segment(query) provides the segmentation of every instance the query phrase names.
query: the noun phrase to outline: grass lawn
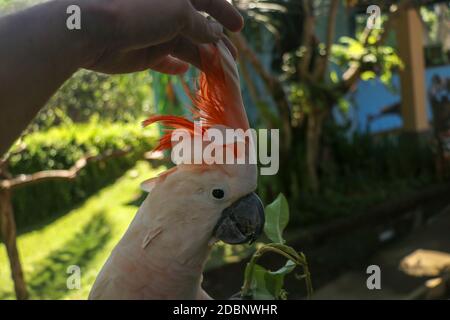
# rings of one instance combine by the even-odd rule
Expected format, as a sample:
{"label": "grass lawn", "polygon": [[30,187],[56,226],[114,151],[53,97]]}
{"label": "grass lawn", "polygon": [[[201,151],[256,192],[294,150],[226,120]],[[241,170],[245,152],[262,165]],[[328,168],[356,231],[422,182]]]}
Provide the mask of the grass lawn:
{"label": "grass lawn", "polygon": [[[98,273],[114,247],[125,231],[137,211],[138,207],[143,199],[143,194],[139,188],[140,182],[155,175],[165,167],[154,169],[146,162],[140,161],[113,184],[101,190],[96,194],[85,201],[82,205],[39,229],[18,236],[18,247],[27,284],[31,299],[86,299],[93,283]],[[230,246],[218,243],[206,268],[215,268],[225,263],[236,262],[254,251],[254,246]],[[11,280],[9,265],[4,245],[0,243],[0,299],[15,299],[13,284]],[[69,290],[66,283],[68,277],[67,268],[71,265],[78,265],[81,269],[81,289]]]}
{"label": "grass lawn", "polygon": [[[88,199],[79,207],[40,229],[18,236],[18,247],[31,299],[85,299],[100,269],[116,243],[120,239],[136,212],[142,195],[139,186],[141,181],[155,175],[164,168],[153,169],[145,162],[138,162],[136,166],[130,170],[112,185],[103,189]],[[5,247],[3,243],[0,247],[0,299],[15,299]],[[67,275],[67,268],[71,265],[78,265],[81,269],[81,290],[68,290],[66,286]]]}

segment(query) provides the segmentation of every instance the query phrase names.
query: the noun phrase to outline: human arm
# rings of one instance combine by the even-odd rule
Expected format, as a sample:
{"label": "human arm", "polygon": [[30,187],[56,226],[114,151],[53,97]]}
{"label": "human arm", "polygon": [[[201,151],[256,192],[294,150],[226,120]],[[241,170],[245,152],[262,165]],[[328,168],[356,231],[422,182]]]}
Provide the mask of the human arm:
{"label": "human arm", "polygon": [[[170,74],[176,74],[186,72],[189,63],[199,66],[197,45],[201,43],[213,42],[223,37],[221,25],[207,19],[198,12],[205,11],[231,31],[238,31],[242,26],[242,19],[235,9],[224,0],[57,0],[38,5],[14,14],[0,18],[0,155],[5,152],[31,121],[40,109],[60,86],[75,72],[81,68],[112,74],[133,72],[150,69]],[[75,4],[81,8],[81,30],[70,30],[66,27],[67,7]],[[234,50],[230,43],[230,51]]]}

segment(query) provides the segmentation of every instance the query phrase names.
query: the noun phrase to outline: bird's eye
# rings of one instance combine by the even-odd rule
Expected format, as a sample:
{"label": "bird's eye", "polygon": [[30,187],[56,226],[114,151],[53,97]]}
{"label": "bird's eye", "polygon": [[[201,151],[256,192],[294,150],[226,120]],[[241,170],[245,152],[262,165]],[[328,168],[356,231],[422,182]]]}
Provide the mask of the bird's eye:
{"label": "bird's eye", "polygon": [[219,200],[224,198],[225,194],[224,190],[219,188],[214,188],[211,193],[214,198]]}

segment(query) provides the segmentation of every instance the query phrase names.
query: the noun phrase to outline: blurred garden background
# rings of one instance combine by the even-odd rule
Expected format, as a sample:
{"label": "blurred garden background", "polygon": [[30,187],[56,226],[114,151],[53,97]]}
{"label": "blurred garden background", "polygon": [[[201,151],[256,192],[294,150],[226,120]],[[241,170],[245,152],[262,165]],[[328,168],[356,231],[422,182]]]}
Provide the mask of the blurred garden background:
{"label": "blurred garden background", "polygon": [[[448,270],[450,266],[450,13],[448,1],[416,0],[234,0],[245,19],[245,28],[240,34],[229,35],[239,51],[238,59],[244,103],[253,128],[280,128],[280,170],[277,176],[261,176],[257,192],[265,204],[271,203],[281,191],[288,199],[291,215],[286,237],[289,243],[308,257],[317,298],[448,298]],[[141,121],[153,113],[188,114],[189,101],[179,78],[148,71],[134,74],[111,76],[80,70],[51,99],[22,136],[0,161],[0,197],[2,242],[0,246],[0,299],[85,299],[102,265],[126,229],[145,196],[138,185],[171,165],[159,155],[150,152],[162,130],[157,127],[142,129]],[[205,276],[205,288],[214,298],[226,298],[240,290],[246,261],[255,248],[219,244],[210,258]],[[366,289],[366,266],[378,264],[384,270],[383,290],[375,292]],[[69,265],[79,265],[82,273],[81,290],[69,290],[66,285]],[[31,5],[37,1],[0,0],[0,16]],[[293,299],[305,297],[303,286],[293,276],[287,283],[288,297]],[[378,5],[383,28],[367,28],[373,9],[372,5]],[[275,256],[263,259],[268,267],[280,264]],[[191,69],[184,77],[191,81],[197,74]]]}

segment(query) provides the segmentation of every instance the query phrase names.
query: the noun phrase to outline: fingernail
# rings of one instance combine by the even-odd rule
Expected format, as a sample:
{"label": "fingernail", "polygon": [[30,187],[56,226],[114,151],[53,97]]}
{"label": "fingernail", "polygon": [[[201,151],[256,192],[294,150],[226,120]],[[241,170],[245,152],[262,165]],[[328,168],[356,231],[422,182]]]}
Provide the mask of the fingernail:
{"label": "fingernail", "polygon": [[211,29],[214,35],[215,36],[220,39],[222,37],[223,31],[223,26],[219,23],[213,21],[211,22],[210,23]]}

